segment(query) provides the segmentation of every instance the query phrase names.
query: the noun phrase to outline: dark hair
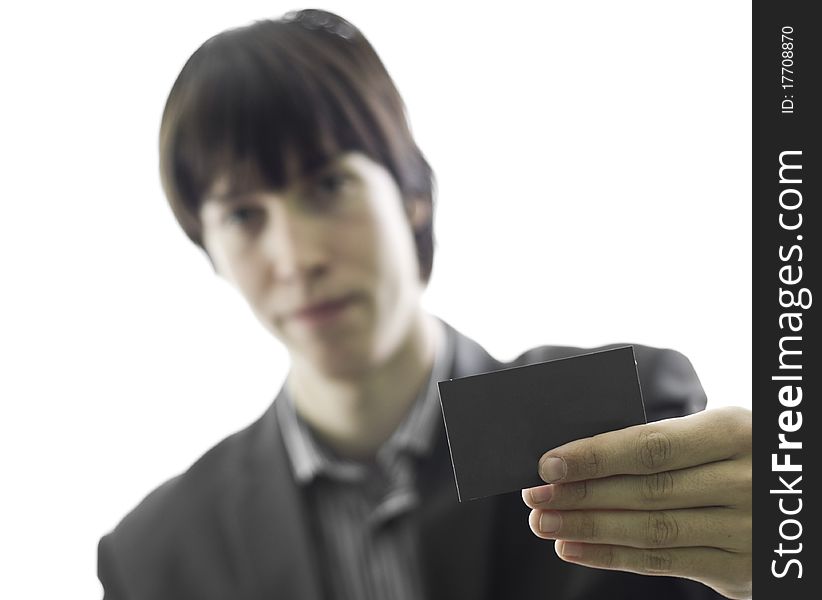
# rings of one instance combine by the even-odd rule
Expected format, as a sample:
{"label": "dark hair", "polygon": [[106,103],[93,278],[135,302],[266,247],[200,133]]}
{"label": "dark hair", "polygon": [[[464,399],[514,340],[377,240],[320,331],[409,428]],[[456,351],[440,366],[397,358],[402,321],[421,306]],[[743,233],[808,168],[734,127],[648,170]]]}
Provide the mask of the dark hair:
{"label": "dark hair", "polygon": [[[415,198],[433,205],[434,183],[432,170],[411,135],[401,96],[371,45],[353,25],[333,14],[318,10],[303,10],[276,20],[266,20],[218,34],[204,43],[188,60],[171,89],[162,118],[160,133],[160,168],[163,187],[176,218],[190,239],[204,249],[199,212],[203,197],[220,174],[239,186],[257,184],[274,189],[284,187],[295,173],[309,172],[343,151],[359,151],[386,167],[395,179],[406,203]],[[433,259],[433,223],[431,218],[414,232],[422,281],[429,281]]]}

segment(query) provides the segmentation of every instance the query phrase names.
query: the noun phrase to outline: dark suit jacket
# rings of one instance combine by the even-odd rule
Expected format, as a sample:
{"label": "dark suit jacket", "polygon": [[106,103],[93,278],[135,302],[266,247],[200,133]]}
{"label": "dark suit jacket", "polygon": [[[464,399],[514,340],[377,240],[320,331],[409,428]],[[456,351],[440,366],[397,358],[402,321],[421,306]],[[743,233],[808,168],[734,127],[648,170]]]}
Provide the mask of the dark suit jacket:
{"label": "dark suit jacket", "polygon": [[[157,488],[99,543],[98,574],[108,600],[265,599],[319,600],[323,597],[322,580],[300,489],[295,485],[274,412],[271,407],[258,421],[212,448],[185,473]],[[685,580],[590,569],[565,563],[556,557],[552,542],[537,539],[527,526],[528,511],[517,492],[459,504],[445,434],[441,427],[433,456],[419,464],[420,507],[411,516],[416,519],[426,586],[432,600],[531,598],[571,599],[583,598],[634,599],[641,598],[690,599],[719,597],[705,586]],[[705,395],[689,361],[677,352],[634,346],[649,420],[671,417],[704,409]],[[496,361],[476,343],[446,327],[456,346],[452,378],[583,353],[579,348],[543,347],[530,350],[508,365]]]}

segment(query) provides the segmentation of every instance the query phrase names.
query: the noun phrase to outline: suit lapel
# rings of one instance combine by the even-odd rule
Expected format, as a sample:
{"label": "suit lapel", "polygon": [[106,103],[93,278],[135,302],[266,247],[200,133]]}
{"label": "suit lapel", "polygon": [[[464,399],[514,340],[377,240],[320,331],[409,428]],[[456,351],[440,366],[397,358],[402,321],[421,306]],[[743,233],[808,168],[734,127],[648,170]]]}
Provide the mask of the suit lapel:
{"label": "suit lapel", "polygon": [[[239,488],[237,498],[237,513],[239,520],[239,529],[250,579],[247,589],[254,591],[252,597],[269,600],[277,598],[319,600],[322,596],[321,585],[312,536],[308,523],[303,499],[293,478],[273,405],[256,424],[245,461],[247,475]],[[283,396],[282,390],[275,403]]]}
{"label": "suit lapel", "polygon": [[[421,499],[420,520],[420,541],[421,559],[429,596],[433,600],[460,598],[481,599],[487,597],[493,565],[489,563],[492,555],[494,522],[497,497],[459,503],[444,427],[440,424],[435,447],[430,458],[421,463],[419,482]],[[454,348],[454,357],[451,378],[495,369],[499,365],[481,347],[446,325],[446,332]]]}
{"label": "suit lapel", "polygon": [[[260,599],[295,598],[302,600],[322,600],[322,591],[319,567],[303,499],[293,477],[273,405],[251,428],[241,476],[234,474],[238,479],[233,511],[238,521],[240,559],[244,565],[245,588],[250,598]],[[418,480],[421,500],[419,513],[421,562],[430,600],[451,600],[455,598],[481,599],[487,597],[493,565],[489,563],[492,555],[494,523],[498,499],[494,497],[462,503],[458,502],[452,467],[444,427],[440,424],[435,445],[430,457],[421,463]],[[462,336],[446,324],[446,331],[454,350],[451,378],[497,369],[500,365],[476,343]],[[281,390],[275,403],[284,396]]]}

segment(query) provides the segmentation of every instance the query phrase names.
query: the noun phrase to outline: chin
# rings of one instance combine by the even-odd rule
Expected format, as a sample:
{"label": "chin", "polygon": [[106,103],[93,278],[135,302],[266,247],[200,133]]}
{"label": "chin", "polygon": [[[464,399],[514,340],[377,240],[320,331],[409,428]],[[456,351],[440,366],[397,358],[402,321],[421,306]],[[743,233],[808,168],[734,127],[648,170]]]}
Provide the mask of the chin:
{"label": "chin", "polygon": [[362,376],[375,366],[372,339],[367,335],[357,335],[352,332],[344,336],[333,338],[303,340],[292,347],[302,359],[312,365],[313,369],[328,377],[341,378],[357,378]]}
{"label": "chin", "polygon": [[328,377],[342,379],[357,379],[363,376],[374,366],[370,356],[365,353],[318,352],[316,353],[309,353],[304,355],[317,371]]}

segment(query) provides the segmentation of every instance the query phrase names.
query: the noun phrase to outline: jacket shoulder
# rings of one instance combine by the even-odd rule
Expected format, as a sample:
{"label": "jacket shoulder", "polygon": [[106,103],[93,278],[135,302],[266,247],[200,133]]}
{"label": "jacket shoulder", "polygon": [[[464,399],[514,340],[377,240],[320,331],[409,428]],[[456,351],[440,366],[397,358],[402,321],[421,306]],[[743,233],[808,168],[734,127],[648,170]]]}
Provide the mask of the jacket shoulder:
{"label": "jacket shoulder", "polygon": [[196,514],[197,510],[205,509],[207,504],[219,501],[224,493],[231,488],[233,480],[242,473],[248,446],[258,424],[256,423],[227,437],[210,449],[196,461],[183,473],[170,479],[148,494],[118,525],[114,532],[135,529],[143,529],[147,526],[162,524],[172,527],[187,515]]}
{"label": "jacket shoulder", "polygon": [[[229,553],[228,545],[233,523],[226,522],[232,511],[228,510],[238,489],[238,480],[245,476],[249,467],[249,454],[262,426],[260,419],[248,427],[224,439],[208,451],[183,473],[165,482],[150,493],[119,522],[115,529],[100,540],[98,548],[98,575],[106,591],[106,597],[120,598],[125,596],[116,592],[122,586],[132,591],[141,590],[137,597],[165,597],[159,589],[151,589],[152,582],[173,580],[174,574],[185,569],[195,554],[216,549]],[[149,573],[153,576],[144,578],[139,575]]]}
{"label": "jacket shoulder", "polygon": [[589,348],[566,346],[542,346],[531,349],[523,353],[506,366],[512,367],[525,365],[627,346],[633,346],[647,416],[649,421],[681,416],[704,410],[707,398],[697,375],[689,359],[677,350],[658,348],[637,344],[610,344],[604,346]]}

